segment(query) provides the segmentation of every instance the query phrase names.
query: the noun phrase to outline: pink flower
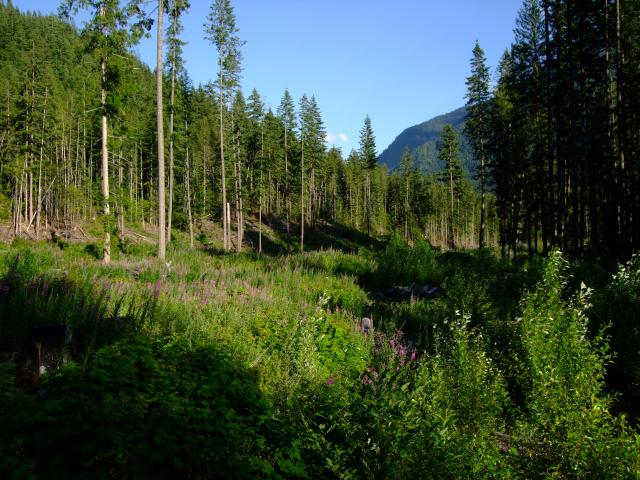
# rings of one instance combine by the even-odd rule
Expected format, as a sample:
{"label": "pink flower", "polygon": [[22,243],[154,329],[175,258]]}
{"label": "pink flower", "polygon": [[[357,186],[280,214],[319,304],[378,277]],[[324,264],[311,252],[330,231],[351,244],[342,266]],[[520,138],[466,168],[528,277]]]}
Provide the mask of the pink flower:
{"label": "pink flower", "polygon": [[327,378],[326,383],[328,386],[329,384],[329,386],[334,384],[335,380],[335,378],[333,377],[328,377],[330,378]]}

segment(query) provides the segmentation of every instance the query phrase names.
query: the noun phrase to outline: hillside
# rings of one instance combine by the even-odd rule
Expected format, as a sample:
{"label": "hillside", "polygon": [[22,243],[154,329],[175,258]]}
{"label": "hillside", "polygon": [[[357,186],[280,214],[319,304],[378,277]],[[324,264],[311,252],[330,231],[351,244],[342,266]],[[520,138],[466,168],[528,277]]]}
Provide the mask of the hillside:
{"label": "hillside", "polygon": [[459,135],[461,160],[466,173],[470,175],[473,171],[472,156],[468,143],[462,132],[466,113],[465,106],[450,112],[433,118],[422,123],[408,128],[398,135],[395,139],[380,155],[378,161],[387,166],[391,170],[395,169],[399,164],[403,149],[406,145],[410,149],[413,159],[424,173],[432,173],[439,170],[441,166],[437,158],[438,141],[443,127],[447,124],[451,124]]}

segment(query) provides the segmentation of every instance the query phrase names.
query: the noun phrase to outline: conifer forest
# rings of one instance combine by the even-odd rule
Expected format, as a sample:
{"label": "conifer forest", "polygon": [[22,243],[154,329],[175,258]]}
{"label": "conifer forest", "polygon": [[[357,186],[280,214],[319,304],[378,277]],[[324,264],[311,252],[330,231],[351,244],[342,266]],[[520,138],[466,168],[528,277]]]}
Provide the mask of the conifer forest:
{"label": "conifer forest", "polygon": [[[200,35],[208,44],[211,82],[196,84],[187,69],[184,19],[196,0],[58,0],[55,13],[32,12],[0,0],[0,479],[124,478],[559,479],[640,479],[640,2],[633,0],[523,0],[513,24],[513,36],[494,70],[479,40],[468,46],[464,125],[441,124],[434,150],[405,147],[392,166],[381,162],[375,117],[363,112],[353,150],[329,144],[321,99],[311,90],[296,98],[286,86],[272,107],[258,85],[247,95],[243,81],[245,32],[231,0],[209,0]],[[144,63],[135,49],[144,40],[154,39],[154,65]]]}

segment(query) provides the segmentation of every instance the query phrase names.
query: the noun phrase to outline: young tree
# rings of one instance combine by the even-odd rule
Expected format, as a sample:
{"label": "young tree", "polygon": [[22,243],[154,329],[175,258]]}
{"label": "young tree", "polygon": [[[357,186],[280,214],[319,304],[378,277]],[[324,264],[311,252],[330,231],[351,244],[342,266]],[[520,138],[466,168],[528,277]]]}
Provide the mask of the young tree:
{"label": "young tree", "polygon": [[[91,15],[84,26],[83,33],[89,40],[89,46],[99,61],[100,81],[101,139],[103,212],[105,223],[105,231],[103,251],[103,262],[108,265],[111,256],[110,239],[111,224],[109,198],[109,161],[107,119],[115,107],[107,103],[107,92],[116,88],[118,76],[109,71],[110,67],[109,60],[115,56],[121,56],[125,53],[127,48],[136,43],[139,38],[150,25],[150,20],[145,17],[138,4],[140,0],[130,0],[123,5],[117,0],[66,0],[60,7],[60,12],[65,18],[82,10],[89,10]],[[137,21],[132,24],[131,20],[135,17]]]}
{"label": "young tree", "polygon": [[230,0],[215,0],[211,7],[205,26],[206,39],[216,46],[218,53],[218,74],[217,85],[219,92],[219,120],[221,171],[222,208],[223,224],[223,244],[226,252],[230,247],[230,228],[227,212],[226,173],[224,147],[224,111],[234,89],[238,87],[240,78],[242,58],[240,48],[244,43],[237,35],[238,31],[232,5]]}
{"label": "young tree", "polygon": [[477,163],[477,173],[479,181],[481,200],[479,234],[479,248],[484,248],[486,205],[486,175],[487,145],[490,133],[488,129],[488,115],[490,96],[490,79],[489,70],[486,65],[486,58],[482,49],[476,40],[471,61],[471,75],[466,79],[467,91],[467,117],[465,121],[465,132],[470,141]]}

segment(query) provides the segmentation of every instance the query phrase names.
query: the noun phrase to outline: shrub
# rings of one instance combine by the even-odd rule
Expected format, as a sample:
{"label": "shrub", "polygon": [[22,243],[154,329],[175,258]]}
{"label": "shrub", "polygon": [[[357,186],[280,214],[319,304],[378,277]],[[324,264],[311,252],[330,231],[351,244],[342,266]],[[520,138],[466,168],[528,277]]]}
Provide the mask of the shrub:
{"label": "shrub", "polygon": [[614,381],[618,384],[626,386],[636,397],[640,397],[640,254],[636,254],[625,265],[620,265],[611,282],[604,290],[594,295],[593,307],[589,313],[596,326],[610,325],[612,350],[617,354],[612,370]]}
{"label": "shrub", "polygon": [[603,393],[605,366],[609,358],[602,331],[593,340],[589,339],[585,310],[588,306],[589,292],[585,286],[577,297],[564,300],[567,265],[559,251],[551,253],[541,283],[523,300],[521,329],[523,349],[525,353],[523,372],[526,396],[525,414],[517,424],[516,441],[523,475],[540,478],[556,477],[587,478],[626,478],[638,474],[638,452],[629,449],[638,441],[625,431],[622,423],[614,419],[609,412],[610,399]]}
{"label": "shrub", "polygon": [[505,457],[500,453],[496,434],[505,430],[502,414],[507,397],[500,375],[482,349],[481,337],[468,331],[465,322],[456,321],[447,335],[448,341],[439,341],[438,354],[421,358],[396,336],[389,339],[385,360],[370,368],[363,378],[361,390],[352,405],[351,414],[358,422],[355,456],[362,460],[361,468],[368,477],[401,478],[494,478],[498,476],[509,477],[509,469]]}
{"label": "shrub", "polygon": [[408,285],[414,282],[420,285],[427,283],[431,285],[440,285],[442,280],[442,273],[438,267],[436,251],[424,240],[419,240],[411,248],[396,231],[392,236],[384,251],[378,256],[378,268],[374,275],[373,281],[378,288],[394,285]]}
{"label": "shrub", "polygon": [[151,478],[172,478],[196,476],[200,478],[227,478],[231,471],[235,478],[254,478],[259,472],[274,469],[266,458],[265,439],[271,434],[269,405],[256,388],[254,375],[239,366],[219,349],[209,346],[186,350],[178,344],[170,345],[163,341],[132,337],[102,349],[85,365],[69,364],[54,376],[45,377],[39,397],[32,397],[10,389],[0,393],[2,431],[0,435],[4,461],[12,470],[48,478],[75,478],[79,475],[94,478]]}

